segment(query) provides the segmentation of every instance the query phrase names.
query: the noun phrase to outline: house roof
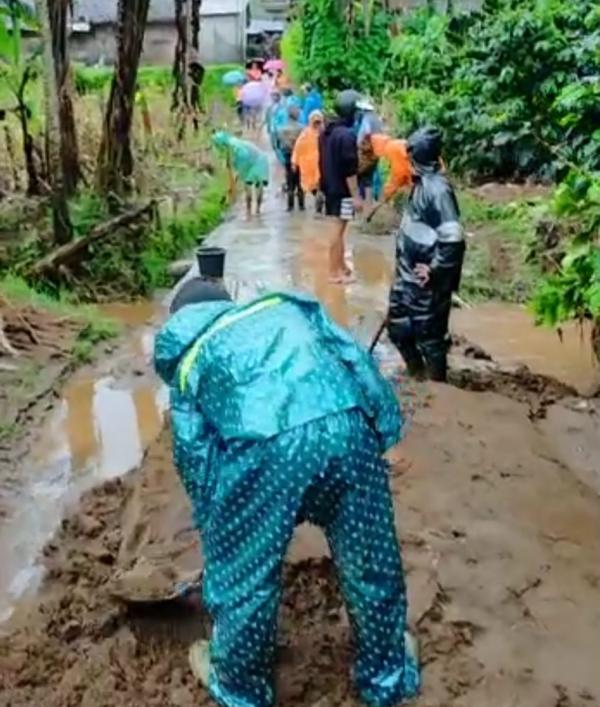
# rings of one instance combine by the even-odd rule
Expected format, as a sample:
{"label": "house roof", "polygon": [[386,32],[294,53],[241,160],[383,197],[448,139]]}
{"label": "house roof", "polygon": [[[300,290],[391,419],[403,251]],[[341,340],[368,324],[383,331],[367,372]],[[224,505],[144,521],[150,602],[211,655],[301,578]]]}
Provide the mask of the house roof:
{"label": "house roof", "polygon": [[248,35],[253,35],[271,33],[283,33],[285,29],[286,24],[283,20],[263,19],[253,19],[248,27],[246,31]]}
{"label": "house roof", "polygon": [[[94,24],[101,24],[114,22],[116,17],[117,0],[74,0],[74,10],[73,15],[75,20],[84,20]],[[207,16],[239,14],[246,8],[249,0],[203,0],[201,7],[201,16]],[[150,0],[149,13],[149,21],[169,21],[174,19],[174,0]]]}

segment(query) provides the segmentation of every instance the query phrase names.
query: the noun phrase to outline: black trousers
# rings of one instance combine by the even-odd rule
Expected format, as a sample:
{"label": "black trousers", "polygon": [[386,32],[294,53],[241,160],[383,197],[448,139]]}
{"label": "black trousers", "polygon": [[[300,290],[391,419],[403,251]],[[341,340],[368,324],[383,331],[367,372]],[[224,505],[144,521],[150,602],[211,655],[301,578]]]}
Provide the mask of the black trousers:
{"label": "black trousers", "polygon": [[299,208],[304,211],[305,205],[305,195],[300,182],[300,174],[299,170],[295,169],[292,163],[292,152],[284,152],[286,179],[287,207],[290,212],[294,209],[296,196],[297,196]]}
{"label": "black trousers", "polygon": [[396,293],[392,292],[390,300],[388,331],[391,340],[397,348],[405,361],[410,376],[443,382],[447,381],[447,358],[449,347],[448,327],[451,308],[451,295],[436,303],[435,307],[427,314],[416,315],[402,302],[400,297],[393,297]]}

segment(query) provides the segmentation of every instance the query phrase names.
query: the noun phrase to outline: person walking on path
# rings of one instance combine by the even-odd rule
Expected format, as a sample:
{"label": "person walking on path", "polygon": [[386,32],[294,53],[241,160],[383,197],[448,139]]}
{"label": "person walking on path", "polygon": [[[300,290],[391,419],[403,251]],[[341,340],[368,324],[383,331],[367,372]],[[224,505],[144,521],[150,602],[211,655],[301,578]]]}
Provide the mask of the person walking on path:
{"label": "person walking on path", "polygon": [[301,121],[305,126],[309,124],[310,115],[315,111],[322,111],[324,106],[323,98],[317,87],[311,84],[307,84],[303,87],[304,101]]}
{"label": "person walking on path", "polygon": [[301,189],[306,193],[311,193],[315,196],[317,213],[321,213],[323,205],[320,190],[319,145],[319,139],[324,125],[324,116],[320,110],[314,110],[309,117],[308,125],[301,133],[296,142],[292,156],[292,166],[299,172]]}
{"label": "person walking on path", "polygon": [[330,239],[329,266],[330,282],[344,284],[352,281],[352,272],[345,260],[345,238],[349,223],[354,218],[355,212],[362,210],[362,200],[359,193],[358,182],[358,156],[356,136],[353,128],[357,111],[357,103],[360,97],[356,91],[346,90],[337,95],[335,109],[338,117],[327,125],[321,136],[319,144],[321,185],[325,198],[326,214],[334,219]]}
{"label": "person walking on path", "polygon": [[408,141],[408,150],[413,172],[413,185],[397,236],[396,251],[396,272],[390,295],[388,322],[389,336],[403,357],[411,375],[445,382],[447,375],[448,330],[452,295],[459,287],[465,250],[464,234],[460,222],[460,213],[454,190],[443,173],[441,159],[442,135],[436,128],[424,128],[411,135]]}
{"label": "person walking on path", "polygon": [[250,218],[252,214],[253,199],[256,204],[256,215],[260,214],[263,199],[264,189],[269,183],[269,167],[267,155],[252,142],[237,138],[226,132],[220,131],[213,135],[213,142],[215,146],[226,154],[226,161],[230,179],[230,194],[232,198],[238,178],[244,184],[247,214]]}
{"label": "person walking on path", "polygon": [[156,337],[154,359],[157,372],[170,387],[174,460],[192,504],[194,521],[202,536],[204,556],[203,600],[213,619],[212,639],[193,644],[189,655],[193,673],[221,706],[271,707],[275,700],[273,680],[282,564],[296,524],[309,520],[325,530],[357,642],[354,682],[365,703],[385,707],[415,696],[420,686],[415,643],[406,630],[407,599],[386,464],[381,455],[401,438],[402,420],[396,396],[367,352],[329,318],[319,303],[310,296],[290,293],[269,294],[243,306],[236,306],[220,284],[197,278],[185,283],[171,305],[172,316]]}
{"label": "person walking on path", "polygon": [[283,157],[286,176],[287,211],[291,213],[294,209],[296,196],[297,196],[300,211],[305,209],[305,195],[300,182],[300,174],[293,163],[292,157],[296,143],[302,132],[303,128],[299,120],[300,114],[300,110],[296,105],[292,104],[287,110],[288,116],[287,122],[278,129],[277,143]]}
{"label": "person walking on path", "polygon": [[383,130],[382,122],[375,112],[375,107],[370,101],[363,99],[358,102],[359,115],[355,125],[357,139],[359,162],[358,175],[359,191],[365,203],[365,209],[372,209],[375,196],[376,179],[378,174],[379,157],[374,152],[371,140],[372,135]]}

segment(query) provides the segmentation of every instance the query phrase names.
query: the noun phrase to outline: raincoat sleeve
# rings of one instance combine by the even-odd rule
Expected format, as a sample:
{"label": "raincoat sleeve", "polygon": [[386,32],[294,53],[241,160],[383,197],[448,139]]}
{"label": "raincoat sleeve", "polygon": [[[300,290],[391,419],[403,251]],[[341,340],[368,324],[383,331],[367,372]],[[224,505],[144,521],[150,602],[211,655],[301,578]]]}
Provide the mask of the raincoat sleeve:
{"label": "raincoat sleeve", "polygon": [[435,250],[431,265],[432,280],[434,284],[453,291],[457,291],[460,281],[460,272],[464,258],[465,246],[463,229],[460,223],[460,213],[455,194],[451,186],[447,184],[445,188],[438,191],[433,195],[433,211],[437,214],[439,223],[436,229],[437,237]]}
{"label": "raincoat sleeve", "polygon": [[196,527],[201,530],[206,520],[214,485],[212,475],[214,469],[212,463],[217,443],[217,437],[193,398],[174,390],[171,394],[171,418],[173,445],[173,457],[183,485],[192,503],[193,516]]}
{"label": "raincoat sleeve", "polygon": [[371,355],[358,344],[348,332],[333,322],[320,306],[315,311],[313,322],[318,329],[325,343],[339,358],[352,373],[370,407],[372,423],[378,437],[382,454],[399,442],[402,437],[403,422],[398,401],[390,384],[384,379]]}
{"label": "raincoat sleeve", "polygon": [[389,161],[390,165],[390,174],[384,188],[384,198],[389,199],[399,191],[410,186],[412,174],[408,153],[404,144],[399,141],[392,141],[386,148],[384,155]]}

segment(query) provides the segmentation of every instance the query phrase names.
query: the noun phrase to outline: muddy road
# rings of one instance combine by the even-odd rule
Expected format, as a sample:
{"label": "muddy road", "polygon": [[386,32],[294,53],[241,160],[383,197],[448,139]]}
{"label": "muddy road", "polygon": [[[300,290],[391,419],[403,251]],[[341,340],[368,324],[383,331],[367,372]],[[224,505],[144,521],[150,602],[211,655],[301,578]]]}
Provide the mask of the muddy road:
{"label": "muddy road", "polygon": [[[563,351],[552,333],[529,331],[522,310],[491,307],[460,311],[452,324],[459,343],[452,360],[454,386],[409,384],[399,372],[399,359],[385,342],[376,351],[385,374],[392,380],[411,420],[406,440],[390,454],[391,478],[408,579],[411,623],[421,642],[425,686],[418,704],[428,707],[579,707],[599,705],[600,593],[600,402],[579,396],[597,386],[598,374],[579,339]],[[197,579],[202,567],[200,540],[191,528],[188,505],[172,466],[168,428],[160,432],[164,393],[147,369],[152,322],[145,318],[127,343],[129,354],[116,350],[89,376],[76,377],[40,432],[38,465],[32,452],[23,459],[22,494],[43,477],[55,494],[22,496],[39,516],[55,505],[48,527],[66,516],[35,562],[50,530],[28,534],[29,522],[20,525],[29,558],[27,566],[46,572],[38,591],[16,602],[7,593],[14,568],[0,589],[6,607],[15,607],[0,644],[0,706],[76,707],[209,704],[205,693],[193,683],[186,662],[186,647],[193,638],[208,635],[209,623],[200,606],[153,603],[178,582]],[[358,283],[345,289],[327,284],[325,222],[287,214],[273,193],[261,220],[247,223],[239,212],[210,238],[229,249],[227,273],[242,299],[257,289],[296,286],[315,291],[338,320],[368,338],[385,307],[392,248],[389,238],[355,235],[351,241]],[[325,545],[318,531],[303,526],[297,533],[285,570],[285,596],[281,611],[278,679],[280,703],[292,705],[344,705],[356,703],[348,676],[352,652],[350,632]],[[13,552],[14,513],[0,521],[2,558],[26,554]],[[60,483],[48,474],[57,454],[63,461]]]}

